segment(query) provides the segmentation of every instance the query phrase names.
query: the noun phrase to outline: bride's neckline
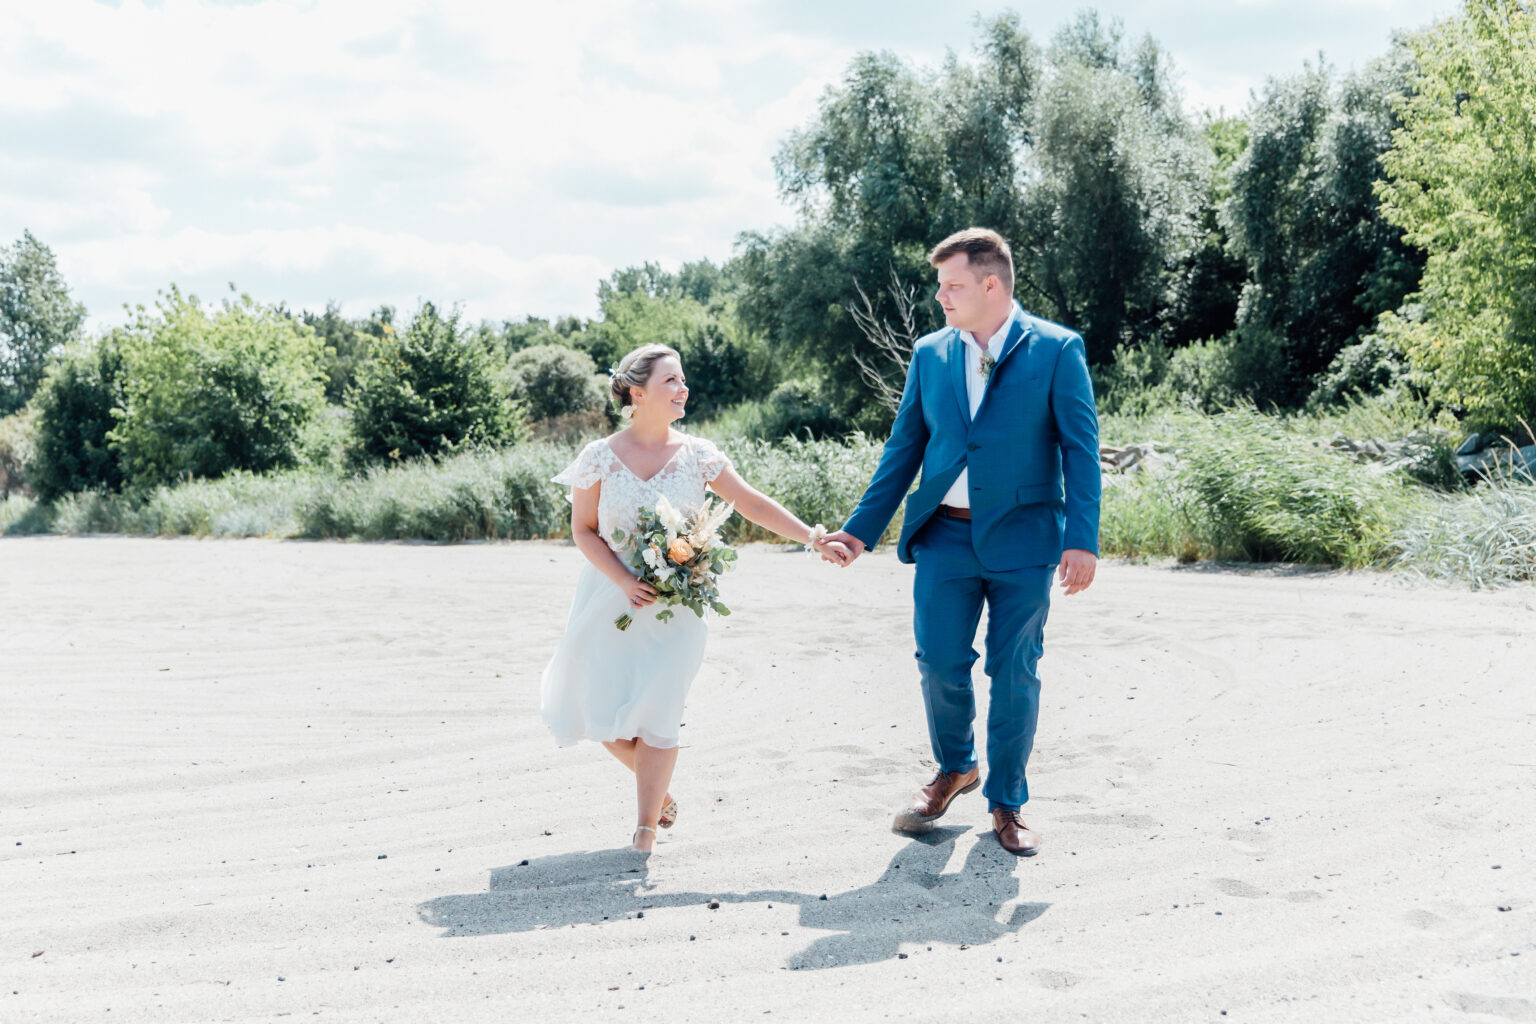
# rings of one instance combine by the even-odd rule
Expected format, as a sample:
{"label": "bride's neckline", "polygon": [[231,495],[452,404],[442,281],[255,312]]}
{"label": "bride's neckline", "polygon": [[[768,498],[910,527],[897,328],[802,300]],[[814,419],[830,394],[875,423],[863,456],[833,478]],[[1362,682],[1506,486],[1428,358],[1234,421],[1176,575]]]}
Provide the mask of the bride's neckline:
{"label": "bride's neckline", "polygon": [[642,477],[629,466],[613,447],[610,439],[604,437],[603,442],[619,465],[635,479],[643,483],[650,483],[664,473],[688,445],[688,440],[685,435],[678,444],[676,449],[658,469],[648,477]]}

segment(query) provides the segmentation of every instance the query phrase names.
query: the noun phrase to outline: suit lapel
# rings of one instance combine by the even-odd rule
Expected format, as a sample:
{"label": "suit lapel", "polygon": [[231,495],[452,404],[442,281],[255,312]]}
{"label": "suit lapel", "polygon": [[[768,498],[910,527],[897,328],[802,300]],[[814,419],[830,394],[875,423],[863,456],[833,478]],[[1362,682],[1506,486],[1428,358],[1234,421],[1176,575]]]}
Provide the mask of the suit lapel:
{"label": "suit lapel", "polygon": [[1028,334],[1029,330],[1020,318],[1015,316],[1012,322],[1011,328],[1002,345],[994,369],[1008,359],[1015,349],[1017,349]]}
{"label": "suit lapel", "polygon": [[983,393],[981,402],[977,410],[978,418],[985,409],[992,390],[992,382],[1004,363],[1014,351],[1021,347],[1030,332],[1020,317],[1015,314],[1009,331],[1002,345],[997,359],[992,368],[992,377]]}
{"label": "suit lapel", "polygon": [[965,342],[962,337],[959,330],[952,330],[948,348],[948,358],[951,380],[962,421],[968,424],[971,420],[969,395],[967,391]]}

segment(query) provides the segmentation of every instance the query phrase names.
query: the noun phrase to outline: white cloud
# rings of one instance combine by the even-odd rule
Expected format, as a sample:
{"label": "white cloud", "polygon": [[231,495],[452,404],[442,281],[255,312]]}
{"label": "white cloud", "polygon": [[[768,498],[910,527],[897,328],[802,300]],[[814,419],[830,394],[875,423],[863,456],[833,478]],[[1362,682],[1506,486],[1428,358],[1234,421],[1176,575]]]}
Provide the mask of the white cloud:
{"label": "white cloud", "polygon": [[[410,233],[345,227],[337,228],[257,229],[236,233],[216,233],[188,227],[168,234],[146,233],[59,247],[60,267],[70,278],[86,277],[146,301],[169,282],[204,282],[183,288],[211,300],[224,292],[231,270],[238,268],[245,274],[231,283],[268,301],[286,299],[293,306],[317,308],[332,299],[347,299],[353,313],[381,303],[410,306],[418,299],[463,303],[471,316],[491,316],[504,309],[543,309],[553,300],[579,301],[570,283],[582,281],[582,291],[589,291],[605,269],[597,257],[577,252],[518,258],[498,246],[479,243],[446,243]],[[252,283],[287,286],[281,295],[266,294]],[[352,289],[345,295],[334,294],[329,287],[338,281]]]}
{"label": "white cloud", "polygon": [[[29,228],[57,251],[70,283],[100,322],[174,281],[212,296],[231,280],[265,299],[300,306],[335,297],[353,311],[381,301],[408,307],[419,297],[465,302],[472,315],[593,313],[596,282],[613,268],[651,258],[669,266],[697,257],[725,258],[737,233],[790,220],[777,198],[771,159],[786,132],[806,121],[857,48],[892,46],[918,63],[933,63],[947,46],[968,53],[973,33],[969,16],[936,23],[928,0],[835,5],[807,0],[588,0],[581,4],[407,0],[273,0],[240,6],[193,0],[125,0],[117,7],[82,0],[0,6],[0,245]],[[1266,72],[1295,70],[1322,40],[1379,52],[1389,23],[1416,25],[1454,0],[1346,0],[1341,4],[1260,2],[1224,9],[1182,0],[1105,1],[1099,10],[1165,42],[1182,68],[1188,100],[1238,110]],[[1023,1],[1023,17],[1036,39],[1047,40],[1067,15],[1060,7]],[[975,0],[984,13],[1002,8],[996,0]]]}

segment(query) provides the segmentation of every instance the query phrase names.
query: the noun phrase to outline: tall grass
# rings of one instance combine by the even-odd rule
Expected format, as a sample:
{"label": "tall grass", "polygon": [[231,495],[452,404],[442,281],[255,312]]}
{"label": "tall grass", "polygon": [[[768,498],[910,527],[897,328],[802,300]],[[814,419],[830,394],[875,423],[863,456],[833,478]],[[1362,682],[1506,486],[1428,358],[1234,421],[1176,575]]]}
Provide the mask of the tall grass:
{"label": "tall grass", "polygon": [[[418,460],[349,477],[338,469],[307,469],[261,476],[243,473],[158,488],[140,495],[75,494],[46,507],[16,496],[0,505],[0,532],[15,534],[39,532],[379,540],[419,539],[447,542],[480,539],[567,538],[570,512],[564,489],[549,480],[575,457],[577,446],[543,441],[498,451],[467,453],[438,461]],[[742,439],[725,440],[724,447],[748,482],[776,498],[806,521],[840,525],[861,495],[882,449],[880,444],[857,437],[849,442],[785,440],[777,445]],[[772,539],[769,533],[737,516],[726,528],[733,541]]]}
{"label": "tall grass", "polygon": [[531,444],[501,451],[467,453],[438,462],[419,460],[350,477],[336,470],[313,469],[259,476],[239,472],[219,479],[158,488],[140,496],[87,493],[69,496],[46,509],[46,522],[38,523],[35,510],[30,526],[57,533],[112,533],[233,537],[333,538],[364,540],[421,539],[439,541],[482,539],[527,539],[568,535],[568,509],[559,488],[547,481],[575,455],[573,447],[549,444]]}
{"label": "tall grass", "polygon": [[48,525],[46,516],[33,498],[21,495],[11,495],[6,497],[0,497],[0,535],[21,535],[47,532]]}
{"label": "tall grass", "polygon": [[1465,493],[1430,495],[1421,513],[1402,522],[1396,536],[1399,552],[1395,566],[1424,578],[1464,582],[1476,587],[1490,587],[1536,579],[1536,482],[1527,474],[1513,471],[1494,477]]}
{"label": "tall grass", "polygon": [[1172,469],[1115,482],[1107,489],[1102,515],[1101,546],[1106,553],[1130,557],[1165,556],[1250,561],[1288,561],[1355,568],[1385,565],[1396,552],[1394,530],[1418,499],[1402,475],[1357,465],[1341,454],[1317,444],[1283,420],[1242,408],[1213,416],[1172,415],[1149,425],[1162,428],[1180,460]]}
{"label": "tall grass", "polygon": [[[741,475],[756,488],[773,497],[808,524],[823,523],[836,530],[852,512],[874,472],[884,445],[856,434],[845,441],[806,441],[788,437],[774,444],[762,440],[728,439],[722,445]],[[738,516],[727,527],[728,538],[739,541],[775,539],[773,535]],[[900,532],[902,517],[899,509],[884,536],[888,540]]]}
{"label": "tall grass", "polygon": [[[1170,409],[1136,417],[1105,417],[1103,435],[1108,443],[1160,440],[1177,454],[1176,464],[1153,472],[1107,478],[1101,516],[1101,549],[1105,556],[1258,561],[1275,559],[1328,566],[1396,568],[1425,577],[1486,586],[1536,579],[1536,481],[1510,473],[1469,489],[1446,492],[1419,485],[1408,469],[1358,464],[1321,442],[1347,421],[1351,436],[1402,436],[1406,432],[1379,410],[1361,409],[1325,417],[1276,418],[1241,409],[1212,416]],[[47,506],[16,494],[0,503],[0,534],[81,533],[452,541],[567,537],[570,511],[562,488],[548,482],[578,451],[574,444],[536,442],[501,451],[468,453],[440,461],[416,461],[354,476],[319,468],[262,476],[242,474],[166,487],[138,496],[78,494]],[[745,479],[805,520],[838,527],[856,505],[878,462],[883,445],[860,435],[844,441],[722,439],[721,443]],[[737,516],[725,530],[733,542],[771,539],[771,535]],[[899,511],[884,539],[901,529]]]}
{"label": "tall grass", "polygon": [[1353,567],[1381,564],[1393,553],[1392,528],[1410,501],[1405,483],[1396,476],[1365,471],[1329,448],[1316,448],[1288,433],[1280,421],[1248,410],[1234,410],[1212,419],[1213,430],[1192,446],[1183,470],[1193,499],[1194,522],[1216,558],[1262,561],[1276,560]]}

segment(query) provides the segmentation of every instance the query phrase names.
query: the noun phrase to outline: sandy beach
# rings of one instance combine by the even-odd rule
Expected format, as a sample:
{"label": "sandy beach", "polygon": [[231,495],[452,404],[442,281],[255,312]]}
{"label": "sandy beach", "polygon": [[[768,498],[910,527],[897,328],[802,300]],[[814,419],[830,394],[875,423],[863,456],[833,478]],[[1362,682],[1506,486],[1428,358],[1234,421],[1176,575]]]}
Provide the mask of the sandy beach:
{"label": "sandy beach", "polygon": [[1417,586],[1386,576],[1104,565],[1092,591],[1053,605],[1027,819],[1044,837],[1040,856],[1018,861],[996,846],[979,792],[961,798],[930,836],[893,834],[890,819],[931,769],[910,641],[910,569],[882,550],[841,572],[776,547],[745,548],[690,701],[676,781],[681,817],[648,860],[625,850],[633,820],[630,778],[596,745],[556,750],[538,720],[538,675],[561,630],[582,557],[570,544],[391,545],[102,538],[0,539],[0,1021],[565,1021],[569,1020],[1536,1021],[1536,588],[1487,593]]}

